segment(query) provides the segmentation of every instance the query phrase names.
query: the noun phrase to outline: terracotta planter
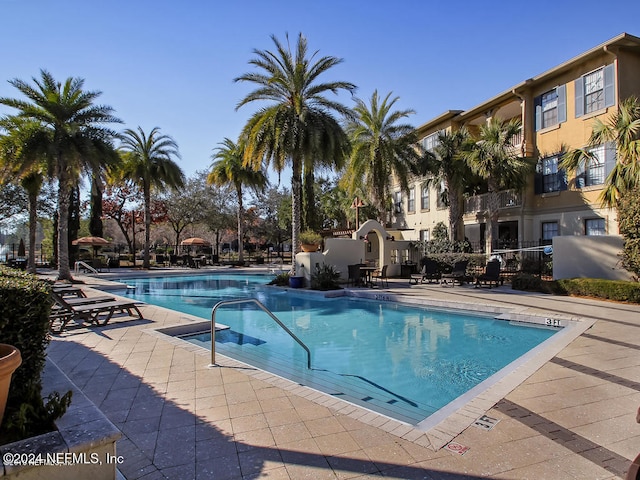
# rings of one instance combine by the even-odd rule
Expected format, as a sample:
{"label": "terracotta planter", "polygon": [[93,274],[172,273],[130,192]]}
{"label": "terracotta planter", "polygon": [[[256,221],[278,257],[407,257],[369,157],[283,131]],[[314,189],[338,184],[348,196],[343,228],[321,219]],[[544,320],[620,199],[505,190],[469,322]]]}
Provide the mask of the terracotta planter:
{"label": "terracotta planter", "polygon": [[10,345],[4,344],[0,344],[0,425],[2,421],[6,405],[12,374],[22,363],[20,351],[16,348]]}
{"label": "terracotta planter", "polygon": [[311,252],[315,252],[318,250],[319,244],[303,244],[305,243],[301,244],[301,248],[303,252],[307,252],[307,253]]}

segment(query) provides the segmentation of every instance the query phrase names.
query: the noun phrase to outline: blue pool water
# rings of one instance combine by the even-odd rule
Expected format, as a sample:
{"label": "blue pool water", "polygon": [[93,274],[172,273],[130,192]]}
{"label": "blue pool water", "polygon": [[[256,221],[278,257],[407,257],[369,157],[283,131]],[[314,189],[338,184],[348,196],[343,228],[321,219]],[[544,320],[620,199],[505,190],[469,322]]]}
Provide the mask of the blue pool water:
{"label": "blue pool water", "polygon": [[[265,287],[270,277],[257,275],[217,274],[204,276],[127,279],[125,283],[136,288],[128,291],[127,296],[152,304],[210,319],[212,307],[221,300],[252,297],[257,299],[271,311],[310,348],[312,369],[308,371],[306,352],[266,314],[251,304],[224,306],[217,311],[216,321],[231,327],[216,334],[216,351],[255,366],[406,422],[416,424],[552,336],[558,330],[512,323],[469,312],[442,311],[388,302],[380,302],[347,297],[329,298]],[[190,342],[210,348],[210,333],[185,338]]]}

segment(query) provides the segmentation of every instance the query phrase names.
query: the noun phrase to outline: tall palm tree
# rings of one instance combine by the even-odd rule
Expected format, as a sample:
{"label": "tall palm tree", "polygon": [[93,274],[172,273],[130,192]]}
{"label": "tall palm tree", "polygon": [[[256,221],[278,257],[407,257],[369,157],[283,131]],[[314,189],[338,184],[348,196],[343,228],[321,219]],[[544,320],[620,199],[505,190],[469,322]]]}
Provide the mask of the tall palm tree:
{"label": "tall palm tree", "polygon": [[376,89],[372,95],[368,104],[360,99],[356,99],[355,118],[347,124],[347,131],[352,143],[352,150],[346,174],[345,180],[351,193],[362,185],[365,191],[370,192],[370,202],[377,208],[379,221],[384,225],[386,221],[387,204],[390,196],[392,176],[399,182],[402,190],[409,191],[408,179],[420,157],[415,145],[417,139],[415,129],[410,125],[399,122],[415,112],[411,110],[391,110],[400,97],[391,98],[391,91],[381,100]]}
{"label": "tall palm tree", "polygon": [[112,143],[114,132],[102,125],[121,122],[114,116],[112,107],[94,104],[95,100],[102,94],[98,91],[83,91],[84,79],[68,77],[64,83],[57,82],[49,72],[41,70],[39,79],[32,78],[34,85],[18,79],[9,81],[27,100],[0,97],[0,103],[19,110],[15,117],[32,120],[41,126],[39,134],[33,137],[34,141],[28,145],[32,153],[23,157],[27,163],[25,169],[33,162],[45,161],[47,176],[58,180],[58,279],[72,280],[69,260],[68,220],[70,192],[79,182],[80,173],[95,168],[116,158]]}
{"label": "tall palm tree", "polygon": [[564,155],[560,163],[561,167],[570,172],[578,169],[583,163],[593,160],[593,154],[589,149],[610,142],[614,142],[616,147],[616,163],[606,178],[604,188],[601,193],[600,200],[603,205],[609,207],[615,207],[625,192],[632,191],[640,188],[640,101],[635,97],[629,97],[622,102],[614,113],[604,122],[599,119],[595,119],[587,149],[575,149],[568,152]]}
{"label": "tall palm tree", "polygon": [[125,178],[131,179],[142,189],[144,206],[145,238],[143,262],[143,268],[150,269],[150,257],[149,252],[150,244],[151,208],[151,194],[152,188],[162,189],[183,187],[185,178],[184,174],[173,158],[180,158],[177,144],[170,136],[161,134],[159,127],[154,127],[147,135],[139,126],[137,130],[127,129],[120,135],[121,144],[120,148],[125,160],[120,174]]}
{"label": "tall palm tree", "polygon": [[493,241],[498,239],[499,201],[499,191],[510,188],[522,188],[533,170],[535,163],[533,159],[521,157],[512,142],[515,136],[520,132],[521,124],[519,118],[505,121],[493,116],[489,121],[481,126],[474,147],[464,155],[472,171],[487,182],[488,195],[487,206],[488,213],[487,222],[486,251],[491,252]]}
{"label": "tall palm tree", "polygon": [[280,172],[290,163],[292,171],[292,247],[294,254],[299,250],[298,239],[300,230],[301,210],[302,170],[305,163],[329,158],[340,165],[347,156],[349,149],[349,141],[334,113],[349,115],[349,109],[341,104],[326,97],[327,92],[337,93],[342,90],[352,92],[356,89],[353,84],[341,81],[319,82],[318,78],[333,67],[341,63],[342,59],[326,56],[316,59],[317,52],[308,55],[306,38],[300,33],[295,52],[291,51],[289,45],[283,45],[275,36],[271,37],[277,51],[254,50],[255,58],[248,62],[261,71],[254,73],[247,73],[236,78],[235,82],[249,82],[258,86],[238,103],[237,109],[251,102],[268,102],[247,121],[242,136],[246,141],[244,162],[258,170],[264,161],[266,167],[272,162],[276,171]]}
{"label": "tall palm tree", "polygon": [[465,127],[452,132],[442,130],[436,134],[437,143],[432,152],[426,151],[423,158],[422,173],[430,175],[426,182],[426,186],[433,185],[444,187],[441,194],[446,196],[445,203],[448,207],[450,240],[455,241],[464,241],[464,230],[461,224],[464,207],[464,200],[463,195],[466,184],[471,175],[470,169],[464,159],[464,153],[471,148],[471,136]]}
{"label": "tall palm tree", "polygon": [[244,262],[243,249],[244,242],[243,219],[244,212],[243,205],[243,186],[247,186],[256,190],[263,191],[268,182],[267,177],[262,170],[255,170],[244,165],[244,149],[242,145],[234,143],[231,139],[225,137],[221,147],[217,148],[213,156],[214,162],[211,167],[211,171],[207,178],[207,183],[221,186],[227,184],[233,184],[238,198],[237,225],[239,262]]}
{"label": "tall palm tree", "polygon": [[2,167],[0,171],[0,185],[17,180],[27,194],[28,202],[29,226],[29,249],[27,265],[27,272],[36,273],[35,256],[35,249],[37,222],[37,200],[44,181],[43,162],[32,162],[28,160],[32,153],[30,146],[34,140],[38,143],[37,137],[41,132],[41,125],[36,122],[14,117],[0,120],[0,130],[5,132],[0,138],[0,163]]}

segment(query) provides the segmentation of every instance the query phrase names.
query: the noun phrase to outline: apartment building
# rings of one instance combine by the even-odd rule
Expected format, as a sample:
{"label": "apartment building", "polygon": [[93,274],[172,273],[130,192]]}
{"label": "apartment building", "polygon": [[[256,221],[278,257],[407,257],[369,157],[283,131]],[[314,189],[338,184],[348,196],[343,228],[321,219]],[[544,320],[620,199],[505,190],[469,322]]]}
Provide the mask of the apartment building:
{"label": "apartment building", "polygon": [[[558,165],[560,155],[569,149],[586,147],[596,118],[605,120],[616,111],[619,102],[632,95],[640,96],[640,38],[624,33],[533,78],[528,79],[466,111],[454,110],[448,111],[418,127],[422,145],[427,149],[434,149],[438,132],[444,130],[452,131],[465,126],[473,133],[493,116],[504,120],[519,118],[522,125],[520,135],[511,143],[523,154],[537,159],[536,173],[531,177],[523,191],[502,191],[499,224],[499,246],[510,246],[542,240],[546,241],[557,235],[593,235],[618,234],[616,211],[600,206],[598,198],[608,173],[616,161],[615,145],[601,145],[593,149],[596,159],[569,176]],[[429,240],[434,226],[440,221],[448,226],[448,209],[440,200],[440,185],[425,186],[424,178],[414,178],[409,193],[395,189],[392,228],[400,230],[404,238],[410,240]],[[486,194],[468,196],[465,200],[463,223],[465,235],[473,243],[484,244],[486,221]]]}

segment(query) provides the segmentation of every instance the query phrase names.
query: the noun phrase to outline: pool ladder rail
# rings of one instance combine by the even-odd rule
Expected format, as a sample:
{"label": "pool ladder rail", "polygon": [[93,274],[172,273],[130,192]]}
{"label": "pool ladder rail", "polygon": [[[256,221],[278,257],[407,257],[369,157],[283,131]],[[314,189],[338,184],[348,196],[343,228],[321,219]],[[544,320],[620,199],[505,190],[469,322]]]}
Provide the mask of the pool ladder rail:
{"label": "pool ladder rail", "polygon": [[285,325],[265,306],[261,302],[254,298],[246,298],[244,299],[224,300],[219,302],[213,307],[211,315],[211,360],[210,367],[216,366],[215,357],[215,334],[216,330],[215,315],[218,308],[222,306],[229,305],[247,303],[253,303],[266,313],[307,352],[307,368],[311,370],[311,353],[308,347]]}

